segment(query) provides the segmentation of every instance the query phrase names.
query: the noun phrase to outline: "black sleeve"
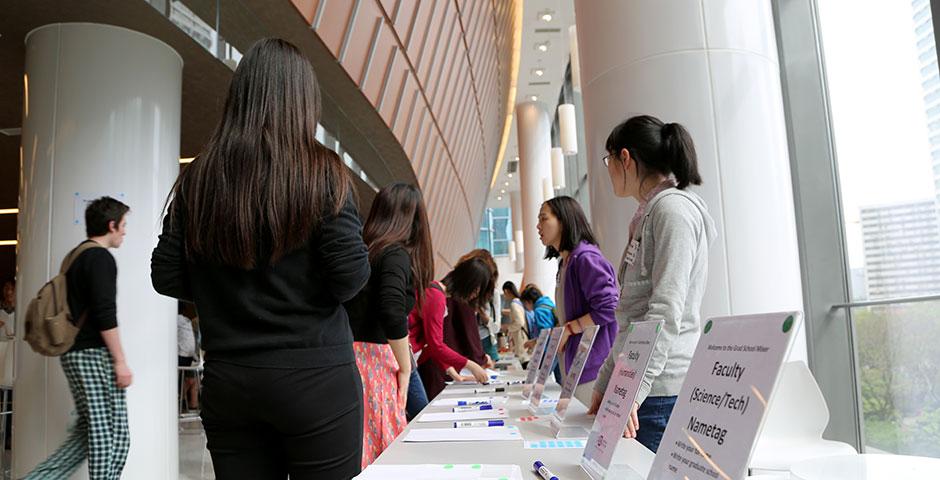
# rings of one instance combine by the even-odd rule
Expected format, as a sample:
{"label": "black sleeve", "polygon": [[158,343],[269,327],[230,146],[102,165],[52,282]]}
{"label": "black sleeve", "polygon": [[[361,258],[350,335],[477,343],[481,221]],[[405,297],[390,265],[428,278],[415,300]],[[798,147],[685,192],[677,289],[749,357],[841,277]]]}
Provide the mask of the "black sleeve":
{"label": "black sleeve", "polygon": [[406,296],[410,294],[411,273],[410,258],[406,251],[399,247],[392,247],[382,257],[380,262],[377,266],[379,278],[377,294],[380,318],[383,330],[387,339],[394,340],[408,337],[408,326],[406,306]]}
{"label": "black sleeve", "polygon": [[371,270],[368,258],[368,251],[362,239],[362,225],[353,198],[354,193],[350,192],[349,198],[339,213],[323,224],[321,230],[319,247],[326,274],[328,290],[338,302],[345,303],[354,297],[368,281]]}
{"label": "black sleeve", "polygon": [[192,296],[185,256],[184,241],[185,237],[182,205],[176,202],[170,205],[169,212],[164,219],[162,232],[158,238],[158,244],[152,253],[151,264],[151,278],[153,287],[158,293],[181,300],[192,301]]}
{"label": "black sleeve", "polygon": [[81,280],[84,285],[87,316],[86,322],[100,332],[118,327],[116,313],[116,293],[117,269],[115,259],[105,248],[94,248],[83,253],[83,275]]}

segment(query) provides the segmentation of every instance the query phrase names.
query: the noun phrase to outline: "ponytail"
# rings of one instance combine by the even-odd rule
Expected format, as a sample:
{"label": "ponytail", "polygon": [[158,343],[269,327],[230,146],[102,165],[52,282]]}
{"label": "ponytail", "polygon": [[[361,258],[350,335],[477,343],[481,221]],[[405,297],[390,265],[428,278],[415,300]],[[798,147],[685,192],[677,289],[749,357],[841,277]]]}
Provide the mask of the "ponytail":
{"label": "ponytail", "polygon": [[702,181],[697,164],[697,157],[691,135],[682,125],[675,123],[666,124],[657,118],[649,115],[634,116],[616,126],[607,138],[606,147],[607,152],[618,152],[622,149],[627,149],[630,154],[646,171],[675,176],[678,189],[684,189],[690,185],[701,185]]}
{"label": "ponytail", "polygon": [[677,188],[684,189],[690,184],[701,185],[702,181],[697,164],[697,157],[691,135],[682,125],[675,123],[668,123],[663,126],[661,133],[662,140],[661,144],[664,159],[669,166],[677,182]]}

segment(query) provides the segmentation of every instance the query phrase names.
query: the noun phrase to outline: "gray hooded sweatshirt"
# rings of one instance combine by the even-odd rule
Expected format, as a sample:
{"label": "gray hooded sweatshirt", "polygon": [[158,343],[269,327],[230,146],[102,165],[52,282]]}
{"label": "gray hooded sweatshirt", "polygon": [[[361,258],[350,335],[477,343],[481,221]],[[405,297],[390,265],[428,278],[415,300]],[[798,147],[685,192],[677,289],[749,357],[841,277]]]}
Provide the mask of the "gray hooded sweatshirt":
{"label": "gray hooded sweatshirt", "polygon": [[620,297],[616,316],[620,329],[613,348],[601,369],[594,389],[601,394],[605,392],[616,360],[622,350],[630,322],[664,320],[664,326],[653,350],[648,369],[642,380],[636,402],[641,405],[648,396],[675,396],[679,393],[701,332],[701,319],[700,310],[707,279],[708,247],[717,238],[717,230],[702,199],[694,193],[669,187],[650,200],[635,236],[640,243],[638,257],[632,265],[626,265],[626,249],[619,268]]}

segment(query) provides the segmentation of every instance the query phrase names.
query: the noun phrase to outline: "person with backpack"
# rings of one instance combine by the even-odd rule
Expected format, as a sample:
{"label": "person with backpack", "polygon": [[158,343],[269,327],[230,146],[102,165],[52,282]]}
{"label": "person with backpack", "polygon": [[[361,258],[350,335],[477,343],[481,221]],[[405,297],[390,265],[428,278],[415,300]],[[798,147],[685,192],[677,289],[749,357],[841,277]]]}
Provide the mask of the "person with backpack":
{"label": "person with backpack", "polygon": [[[110,197],[103,197],[89,203],[85,212],[86,231],[88,238],[72,251],[63,262],[67,303],[66,317],[71,316],[77,327],[67,331],[65,345],[74,338],[74,342],[60,358],[78,416],[63,444],[49,457],[34,468],[23,480],[69,478],[87,457],[90,480],[117,480],[121,475],[130,445],[125,391],[132,383],[132,373],[126,362],[119,335],[116,302],[117,266],[114,258],[107,249],[120,247],[124,239],[128,206]],[[40,347],[34,335],[44,327],[36,312],[47,310],[42,292],[27,311],[27,340],[34,349]],[[52,354],[46,350],[39,353]]]}
{"label": "person with backpack", "polygon": [[[526,310],[531,312],[528,318],[529,323],[530,345],[534,345],[535,341],[543,329],[550,329],[560,325],[555,309],[555,305],[551,298],[543,294],[539,288],[533,284],[528,284],[521,294],[521,299]],[[558,384],[562,384],[562,376],[557,356],[553,368],[553,376]]]}

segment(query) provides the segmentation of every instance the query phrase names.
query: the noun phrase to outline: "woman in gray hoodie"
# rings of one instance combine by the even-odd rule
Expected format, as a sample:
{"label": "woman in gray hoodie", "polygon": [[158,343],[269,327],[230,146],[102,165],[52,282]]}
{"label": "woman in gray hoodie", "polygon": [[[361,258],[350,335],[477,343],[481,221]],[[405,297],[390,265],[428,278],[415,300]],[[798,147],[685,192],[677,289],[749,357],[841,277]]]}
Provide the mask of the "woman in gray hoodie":
{"label": "woman in gray hoodie", "polygon": [[677,123],[664,123],[653,116],[636,116],[615,127],[607,139],[604,159],[616,196],[636,198],[640,204],[630,223],[630,238],[619,266],[620,299],[616,314],[620,333],[598,376],[590,410],[596,414],[631,322],[664,320],[664,326],[652,353],[648,369],[642,380],[625,436],[636,439],[653,452],[657,450],[686,374],[701,331],[700,309],[706,283],[708,246],[716,235],[714,224],[700,196],[686,190],[688,186],[701,184],[693,142],[687,130]]}

